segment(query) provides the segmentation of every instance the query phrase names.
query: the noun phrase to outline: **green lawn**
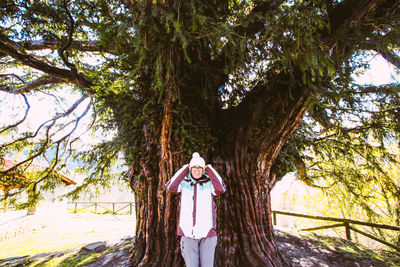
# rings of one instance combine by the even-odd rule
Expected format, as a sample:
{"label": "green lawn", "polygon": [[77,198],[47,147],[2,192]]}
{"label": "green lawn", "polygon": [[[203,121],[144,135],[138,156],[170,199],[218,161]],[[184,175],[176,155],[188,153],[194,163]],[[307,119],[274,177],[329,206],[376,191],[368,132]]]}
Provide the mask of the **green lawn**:
{"label": "green lawn", "polygon": [[57,220],[43,228],[40,228],[12,239],[8,239],[1,244],[0,259],[19,256],[34,255],[47,252],[62,251],[79,247],[86,244],[100,241],[117,240],[127,236],[134,235],[135,223],[132,216],[95,215],[70,214],[64,218]]}

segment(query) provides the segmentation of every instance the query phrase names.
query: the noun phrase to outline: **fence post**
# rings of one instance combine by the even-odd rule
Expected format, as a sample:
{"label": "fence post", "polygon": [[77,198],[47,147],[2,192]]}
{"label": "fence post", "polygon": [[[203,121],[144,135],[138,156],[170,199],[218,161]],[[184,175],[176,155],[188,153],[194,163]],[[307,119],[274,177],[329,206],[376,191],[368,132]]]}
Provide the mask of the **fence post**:
{"label": "fence post", "polygon": [[73,212],[77,213],[77,202],[75,202],[75,211]]}
{"label": "fence post", "polygon": [[345,227],[346,237],[347,240],[351,241],[351,236],[349,224],[348,222],[344,222]]}
{"label": "fence post", "polygon": [[130,203],[130,209],[129,214],[132,215],[132,203]]}
{"label": "fence post", "polygon": [[277,221],[276,214],[275,212],[272,212],[273,216],[273,225],[277,226],[275,225],[277,225]]}
{"label": "fence post", "polygon": [[114,215],[115,213],[115,203],[112,203],[112,211]]}
{"label": "fence post", "polygon": [[95,213],[97,213],[97,202],[95,202]]}

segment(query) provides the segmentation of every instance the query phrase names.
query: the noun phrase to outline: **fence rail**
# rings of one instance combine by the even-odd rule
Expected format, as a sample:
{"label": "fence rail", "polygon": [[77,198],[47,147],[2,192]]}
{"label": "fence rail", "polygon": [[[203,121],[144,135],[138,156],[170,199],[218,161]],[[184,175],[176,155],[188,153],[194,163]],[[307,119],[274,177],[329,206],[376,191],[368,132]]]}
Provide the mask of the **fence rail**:
{"label": "fence rail", "polygon": [[319,216],[315,216],[283,211],[278,211],[272,210],[273,224],[277,226],[277,215],[281,215],[298,217],[317,220],[321,220],[333,222],[339,222],[335,224],[303,229],[299,229],[302,231],[313,231],[332,228],[341,227],[345,227],[346,239],[351,241],[351,231],[353,231],[397,250],[400,251],[400,247],[381,239],[374,236],[358,229],[351,225],[359,225],[382,229],[391,230],[400,232],[400,227],[396,226],[366,222],[349,219],[331,217]]}
{"label": "fence rail", "polygon": [[[400,233],[400,227],[391,225],[379,224],[349,219],[330,217],[320,216],[316,216],[291,212],[272,210],[273,225],[277,225],[277,215],[291,216],[304,218],[316,220],[321,220],[325,221],[336,222],[335,224],[332,224],[310,228],[300,229],[302,231],[313,231],[334,228],[341,227],[345,227],[346,239],[351,241],[351,231],[353,231],[381,243],[398,251],[400,251],[400,247],[363,231],[362,231],[352,225],[359,225],[382,229],[397,231]],[[71,202],[68,202],[69,205],[73,205],[73,209],[69,209],[75,213],[92,208],[94,208],[94,212],[98,212],[99,209],[103,209],[103,211],[107,211],[113,214],[117,214],[123,210],[130,208],[129,209],[128,213],[132,215],[134,207],[134,202],[103,202],[81,201],[75,201]],[[105,207],[106,205],[111,206],[111,208]],[[82,207],[78,209],[78,206],[84,206]]]}
{"label": "fence rail", "polygon": [[[68,202],[68,205],[73,205],[73,209],[68,209],[71,210],[75,213],[92,208],[94,209],[94,212],[99,212],[97,211],[101,210],[115,214],[120,213],[122,210],[129,209],[128,214],[132,215],[134,207],[134,202],[105,202],[107,201],[100,202],[94,201],[96,202],[88,201],[75,201],[71,202]],[[82,207],[78,209],[78,206]]]}

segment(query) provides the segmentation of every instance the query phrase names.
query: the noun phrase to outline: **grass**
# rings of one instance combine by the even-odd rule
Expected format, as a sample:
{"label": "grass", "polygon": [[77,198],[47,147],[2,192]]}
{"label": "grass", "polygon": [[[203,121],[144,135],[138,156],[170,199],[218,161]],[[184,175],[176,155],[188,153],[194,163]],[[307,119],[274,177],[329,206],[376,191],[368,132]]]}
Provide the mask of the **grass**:
{"label": "grass", "polygon": [[[51,253],[25,265],[31,267],[72,266],[82,266],[95,261],[107,254],[130,248],[133,244],[128,241],[117,246],[106,248],[100,252],[90,252],[80,249],[84,245],[100,241],[113,240],[117,241],[126,236],[132,236],[135,228],[134,218],[129,216],[119,221],[117,216],[109,215],[70,214],[64,218],[60,218],[43,228],[39,227],[33,228],[34,230],[18,238],[8,240],[0,245],[0,259],[27,255],[32,256],[42,253]],[[364,259],[369,259],[372,261],[383,261],[387,263],[391,266],[400,266],[400,255],[392,251],[374,251],[341,238],[331,237],[321,235],[313,234],[304,235],[297,232],[282,232],[282,235],[293,241],[292,244],[296,244],[294,238],[299,238],[316,248],[323,248],[344,259],[358,261]]]}
{"label": "grass", "polygon": [[95,231],[91,231],[84,233],[80,232],[76,232],[65,235],[44,230],[39,232],[30,234],[13,240],[7,241],[7,243],[0,253],[0,258],[29,255],[34,255],[36,254],[54,251],[61,251],[73,248],[91,238],[90,236],[95,233]]}
{"label": "grass", "polygon": [[363,259],[368,259],[372,261],[380,260],[385,262],[392,266],[399,266],[400,260],[400,254],[396,252],[387,250],[372,250],[361,244],[352,242],[341,238],[328,236],[324,236],[312,233],[308,235],[300,235],[299,237],[303,239],[307,239],[318,247],[334,250],[339,254],[348,259],[356,261]]}
{"label": "grass", "polygon": [[80,266],[90,263],[94,261],[102,255],[103,254],[96,252],[81,255],[74,253],[69,253],[59,257],[56,257],[47,261],[43,261],[35,262],[29,265],[29,267],[48,267],[57,266],[61,267]]}
{"label": "grass", "polygon": [[60,267],[81,266],[91,263],[103,256],[114,252],[126,249],[131,247],[132,245],[130,241],[125,241],[124,243],[117,246],[110,247],[100,252],[95,252],[83,251],[79,249],[70,250],[65,252],[61,252],[53,257],[49,258],[40,259],[29,264],[27,267],[51,267],[56,266]]}
{"label": "grass", "polygon": [[[54,221],[44,228],[36,229],[19,237],[7,240],[2,244],[0,244],[0,259],[28,255],[32,256],[41,253],[70,250],[94,242],[109,240],[117,240],[127,236],[132,236],[135,228],[135,222],[131,216],[123,218],[125,220],[118,220],[118,216],[109,215],[95,216],[70,214],[64,218]],[[127,220],[125,218],[132,218]]]}

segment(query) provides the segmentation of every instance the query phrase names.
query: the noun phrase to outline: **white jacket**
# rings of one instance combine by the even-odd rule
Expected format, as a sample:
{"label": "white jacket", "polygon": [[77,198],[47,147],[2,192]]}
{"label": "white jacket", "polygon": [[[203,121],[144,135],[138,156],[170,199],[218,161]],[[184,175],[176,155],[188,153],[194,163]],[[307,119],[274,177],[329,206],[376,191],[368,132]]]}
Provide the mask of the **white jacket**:
{"label": "white jacket", "polygon": [[223,193],[226,189],[221,177],[211,165],[206,165],[205,172],[206,172],[200,180],[196,180],[189,175],[189,165],[187,164],[177,171],[172,178],[166,185],[167,190],[173,193],[181,193],[179,222],[178,229],[178,235],[184,236],[196,239],[200,239],[206,237],[216,236],[216,209],[212,196],[217,196]]}

